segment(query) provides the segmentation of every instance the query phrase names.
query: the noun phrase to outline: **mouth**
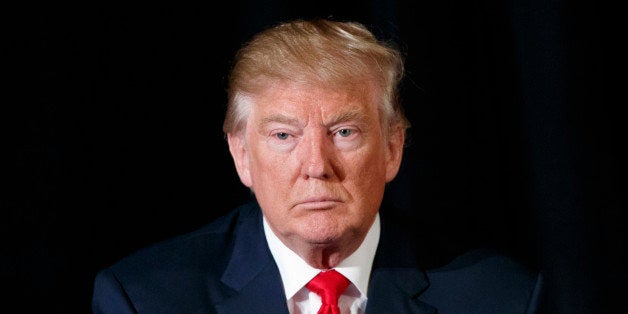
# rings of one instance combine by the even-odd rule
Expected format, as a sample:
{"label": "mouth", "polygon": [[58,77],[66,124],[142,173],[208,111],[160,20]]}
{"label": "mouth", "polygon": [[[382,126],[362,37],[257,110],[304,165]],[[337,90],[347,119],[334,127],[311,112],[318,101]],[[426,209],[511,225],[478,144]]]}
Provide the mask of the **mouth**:
{"label": "mouth", "polygon": [[325,210],[330,209],[338,205],[341,201],[337,198],[321,197],[313,197],[297,202],[296,207],[309,210]]}

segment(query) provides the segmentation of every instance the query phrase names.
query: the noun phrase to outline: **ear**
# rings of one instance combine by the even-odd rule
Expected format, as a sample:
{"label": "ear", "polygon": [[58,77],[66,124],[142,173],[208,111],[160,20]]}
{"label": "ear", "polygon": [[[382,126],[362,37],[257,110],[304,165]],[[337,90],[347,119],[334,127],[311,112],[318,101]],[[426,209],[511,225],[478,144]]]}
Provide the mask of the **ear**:
{"label": "ear", "polygon": [[386,154],[387,154],[386,163],[386,182],[392,181],[396,176],[399,170],[402,158],[404,145],[405,141],[405,130],[401,127],[396,127],[391,129],[387,145],[387,149]]}
{"label": "ear", "polygon": [[249,163],[247,151],[245,143],[244,136],[243,132],[240,132],[236,134],[231,133],[227,134],[227,138],[230,152],[234,162],[237,172],[242,183],[250,189],[252,185],[252,181],[249,169]]}

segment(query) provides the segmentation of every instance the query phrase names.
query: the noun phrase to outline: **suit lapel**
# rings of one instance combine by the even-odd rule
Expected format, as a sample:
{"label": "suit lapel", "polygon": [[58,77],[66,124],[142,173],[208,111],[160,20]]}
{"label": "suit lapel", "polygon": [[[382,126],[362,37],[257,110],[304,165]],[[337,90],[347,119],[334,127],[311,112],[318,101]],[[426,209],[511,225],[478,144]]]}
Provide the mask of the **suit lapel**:
{"label": "suit lapel", "polygon": [[281,280],[278,279],[280,275],[275,266],[266,263],[266,266],[248,283],[243,287],[232,297],[227,299],[220,303],[215,305],[216,312],[228,314],[237,313],[249,313],[253,314],[266,313],[283,313],[287,314],[288,310]]}
{"label": "suit lapel", "polygon": [[368,301],[366,309],[366,314],[393,313],[436,313],[436,309],[428,304],[418,300],[418,296],[428,287],[428,283],[424,273],[418,269],[414,269],[392,268],[394,269],[377,269],[372,273],[369,285],[368,295]]}
{"label": "suit lapel", "polygon": [[384,313],[419,313],[423,314],[436,313],[436,308],[419,300],[419,296],[429,287],[429,281],[423,270],[419,266],[418,261],[413,253],[414,249],[403,233],[398,231],[399,225],[382,214],[381,235],[373,265],[368,292],[367,314]]}
{"label": "suit lapel", "polygon": [[267,246],[262,224],[262,216],[259,207],[255,206],[252,210],[247,213],[239,220],[231,259],[228,264],[221,280],[235,292],[232,296],[215,305],[216,313],[288,313],[283,286],[278,269]]}

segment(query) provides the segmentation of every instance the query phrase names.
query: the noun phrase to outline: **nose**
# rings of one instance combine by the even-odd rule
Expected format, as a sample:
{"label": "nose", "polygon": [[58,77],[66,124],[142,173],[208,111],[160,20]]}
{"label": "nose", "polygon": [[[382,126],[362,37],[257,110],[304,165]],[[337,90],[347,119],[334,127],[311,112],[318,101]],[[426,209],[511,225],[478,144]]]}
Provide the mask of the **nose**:
{"label": "nose", "polygon": [[333,170],[332,163],[334,150],[332,141],[326,132],[318,132],[320,133],[309,135],[311,136],[304,138],[302,154],[302,173],[305,178],[314,178],[323,179],[330,178],[333,174]]}

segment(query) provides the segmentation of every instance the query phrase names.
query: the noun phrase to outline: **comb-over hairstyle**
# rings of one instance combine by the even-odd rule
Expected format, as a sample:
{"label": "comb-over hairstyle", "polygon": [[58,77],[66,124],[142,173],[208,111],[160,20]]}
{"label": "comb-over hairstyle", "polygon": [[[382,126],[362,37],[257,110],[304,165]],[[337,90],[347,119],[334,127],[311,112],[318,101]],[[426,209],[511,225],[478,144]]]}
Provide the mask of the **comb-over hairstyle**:
{"label": "comb-over hairstyle", "polygon": [[228,81],[228,106],[223,128],[224,133],[235,133],[242,130],[246,125],[246,118],[253,104],[251,96],[277,82],[287,81],[325,87],[344,88],[369,88],[368,92],[376,97],[373,101],[379,106],[384,126],[408,128],[410,126],[399,103],[398,86],[404,74],[403,59],[400,52],[391,45],[378,39],[362,24],[355,22],[342,22],[322,19],[296,20],[276,25],[257,34],[237,52]]}

